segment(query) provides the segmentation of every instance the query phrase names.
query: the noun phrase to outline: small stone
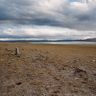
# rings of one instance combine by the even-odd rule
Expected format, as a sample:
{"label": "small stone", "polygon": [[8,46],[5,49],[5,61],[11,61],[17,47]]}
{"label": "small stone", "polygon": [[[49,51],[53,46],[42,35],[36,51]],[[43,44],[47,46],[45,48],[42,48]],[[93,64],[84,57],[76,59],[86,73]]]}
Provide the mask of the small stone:
{"label": "small stone", "polygon": [[21,85],[23,83],[21,82],[17,82],[16,85]]}
{"label": "small stone", "polygon": [[0,59],[1,62],[5,60],[4,59]]}
{"label": "small stone", "polygon": [[5,48],[6,51],[11,51],[11,49]]}
{"label": "small stone", "polygon": [[92,60],[92,62],[96,62],[96,60]]}
{"label": "small stone", "polygon": [[75,68],[74,75],[76,78],[82,78],[86,80],[88,79],[88,75],[86,71],[78,68]]}

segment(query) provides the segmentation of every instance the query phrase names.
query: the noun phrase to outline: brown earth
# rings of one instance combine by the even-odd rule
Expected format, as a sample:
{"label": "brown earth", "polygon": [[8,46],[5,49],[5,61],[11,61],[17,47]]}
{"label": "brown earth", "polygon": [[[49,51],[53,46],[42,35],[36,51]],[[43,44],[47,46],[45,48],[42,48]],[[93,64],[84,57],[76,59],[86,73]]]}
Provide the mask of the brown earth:
{"label": "brown earth", "polygon": [[[35,45],[28,43],[0,43],[0,96],[96,96],[96,45]],[[15,54],[15,48],[18,47],[21,53],[19,56]]]}

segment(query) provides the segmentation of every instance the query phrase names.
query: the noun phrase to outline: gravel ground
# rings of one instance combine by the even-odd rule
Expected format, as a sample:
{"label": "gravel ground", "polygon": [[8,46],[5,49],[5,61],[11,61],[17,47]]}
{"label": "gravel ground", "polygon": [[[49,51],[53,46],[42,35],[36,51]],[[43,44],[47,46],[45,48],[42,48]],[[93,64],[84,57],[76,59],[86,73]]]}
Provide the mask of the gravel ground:
{"label": "gravel ground", "polygon": [[[96,96],[96,46],[94,45],[36,45],[28,43],[0,43],[0,96]],[[16,49],[17,47],[20,53],[16,55]]]}

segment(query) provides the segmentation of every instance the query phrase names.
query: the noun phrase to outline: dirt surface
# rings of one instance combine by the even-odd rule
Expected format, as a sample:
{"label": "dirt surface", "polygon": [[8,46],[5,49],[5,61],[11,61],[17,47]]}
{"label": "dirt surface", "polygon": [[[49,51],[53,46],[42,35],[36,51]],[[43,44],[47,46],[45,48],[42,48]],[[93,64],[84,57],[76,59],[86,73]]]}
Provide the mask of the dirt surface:
{"label": "dirt surface", "polygon": [[[96,96],[96,46],[94,45],[34,45],[30,43],[0,43],[0,96]],[[18,48],[20,53],[20,55],[16,54],[16,48]]]}

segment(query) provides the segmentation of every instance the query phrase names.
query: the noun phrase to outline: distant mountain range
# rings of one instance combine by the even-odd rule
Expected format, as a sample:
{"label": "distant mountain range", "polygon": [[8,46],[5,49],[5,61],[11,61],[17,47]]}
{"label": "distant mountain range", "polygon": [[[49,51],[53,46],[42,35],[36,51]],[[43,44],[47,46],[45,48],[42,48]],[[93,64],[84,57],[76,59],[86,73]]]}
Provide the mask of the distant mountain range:
{"label": "distant mountain range", "polygon": [[96,38],[87,38],[89,39],[85,39],[85,41],[89,41],[96,42]]}

